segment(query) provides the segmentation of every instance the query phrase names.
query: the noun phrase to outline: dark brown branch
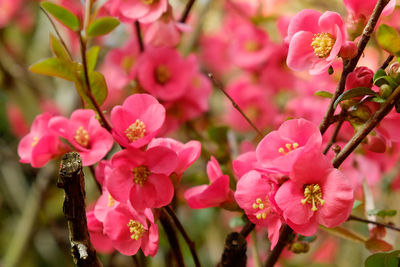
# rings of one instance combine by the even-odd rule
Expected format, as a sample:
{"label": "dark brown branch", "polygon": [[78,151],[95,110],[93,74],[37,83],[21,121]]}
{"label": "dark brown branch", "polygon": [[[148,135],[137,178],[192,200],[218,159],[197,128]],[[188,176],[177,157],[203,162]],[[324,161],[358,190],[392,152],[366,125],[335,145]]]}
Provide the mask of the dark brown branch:
{"label": "dark brown branch", "polygon": [[283,227],[282,231],[280,234],[278,242],[272,251],[267,260],[264,266],[267,267],[273,267],[279,258],[279,257],[283,250],[289,242],[293,231],[289,226],[285,224]]}
{"label": "dark brown branch", "polygon": [[174,211],[170,206],[163,207],[172,219],[173,219],[174,223],[182,235],[189,248],[191,253],[196,267],[201,267],[201,266],[197,253],[195,246],[195,243],[191,240],[189,236],[185,230],[183,226],[180,222]]}
{"label": "dark brown branch", "polygon": [[180,267],[184,267],[185,265],[182,254],[179,242],[174,228],[170,218],[163,208],[161,210],[160,217],[160,221],[166,234],[172,251],[178,266]]}
{"label": "dark brown branch", "polygon": [[145,49],[143,39],[142,40],[141,28],[140,23],[137,21],[135,21],[135,28],[136,34],[138,41],[140,52],[144,52]]}
{"label": "dark brown branch", "polygon": [[385,70],[393,59],[394,59],[394,56],[393,55],[389,55],[387,59],[385,61],[380,68],[381,69]]}
{"label": "dark brown branch", "polygon": [[246,267],[247,258],[246,254],[247,248],[247,243],[244,236],[237,232],[231,232],[227,237],[225,241],[224,251],[222,257],[221,262],[216,266],[221,267]]}
{"label": "dark brown branch", "polygon": [[111,127],[109,124],[96,100],[93,95],[91,86],[89,78],[87,62],[86,55],[86,42],[80,32],[77,32],[80,42],[80,46],[82,61],[84,73],[85,82],[87,89],[87,95],[92,103],[92,104],[96,110],[96,111],[100,118],[102,124],[104,128],[111,132]]}
{"label": "dark brown branch", "polygon": [[216,87],[223,92],[224,95],[231,101],[232,105],[243,117],[257,133],[260,137],[263,137],[263,134],[247,116],[243,111],[238,105],[235,101],[225,90],[220,82],[216,80],[216,79],[212,73],[208,73],[208,75],[211,80]]}
{"label": "dark brown branch", "polygon": [[380,223],[378,222],[365,219],[357,217],[357,216],[350,215],[348,219],[348,221],[353,220],[353,221],[357,221],[365,223],[368,223],[383,227],[397,231],[399,231],[400,233],[400,228],[394,226],[389,224]]}
{"label": "dark brown branch", "polygon": [[253,222],[248,221],[244,226],[240,232],[241,235],[246,238],[251,232],[255,227],[255,224],[251,223]]}
{"label": "dark brown branch", "polygon": [[189,0],[189,1],[186,6],[181,18],[178,22],[185,23],[188,18],[190,12],[195,2],[195,0]]}
{"label": "dark brown branch", "polygon": [[69,236],[71,247],[71,253],[75,264],[80,267],[101,267],[102,265],[96,255],[96,252],[91,243],[87,226],[87,223],[85,207],[85,190],[84,177],[82,169],[82,162],[78,152],[71,152],[65,154],[62,158],[59,174],[59,179],[57,186],[64,189],[65,193],[65,197],[63,207],[63,212],[67,221]]}
{"label": "dark brown branch", "polygon": [[376,5],[374,10],[364,30],[360,40],[358,44],[358,52],[356,56],[349,61],[343,61],[343,71],[339,82],[336,90],[331,100],[328,108],[320,125],[320,130],[323,135],[325,132],[332,123],[332,117],[335,111],[334,107],[334,103],[338,97],[342,94],[345,88],[345,82],[348,74],[350,74],[355,68],[371,36],[381,14],[385,6],[388,4],[389,0],[379,0]]}

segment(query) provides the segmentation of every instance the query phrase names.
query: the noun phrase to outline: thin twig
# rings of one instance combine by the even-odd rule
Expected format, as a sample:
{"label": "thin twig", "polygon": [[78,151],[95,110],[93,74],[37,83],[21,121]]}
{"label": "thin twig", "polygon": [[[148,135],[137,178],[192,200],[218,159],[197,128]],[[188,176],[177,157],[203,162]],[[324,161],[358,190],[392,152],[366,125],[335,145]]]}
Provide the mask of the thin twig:
{"label": "thin twig", "polygon": [[136,20],[134,24],[135,26],[136,36],[137,36],[140,52],[144,52],[145,49],[143,39],[142,40],[141,28],[140,23]]}
{"label": "thin twig", "polygon": [[400,228],[394,226],[389,224],[380,223],[378,222],[365,219],[357,217],[357,216],[350,215],[348,219],[348,221],[353,220],[353,221],[357,221],[361,222],[368,223],[383,227],[397,231],[399,231],[400,233]]}
{"label": "thin twig", "polygon": [[293,231],[289,226],[285,224],[283,227],[282,231],[280,234],[278,242],[272,251],[267,260],[264,266],[267,267],[273,267],[279,258],[279,257],[283,250],[289,242],[291,234],[293,233]]}
{"label": "thin twig", "polygon": [[334,104],[336,100],[343,92],[345,88],[345,82],[348,74],[350,74],[355,68],[371,36],[381,14],[385,6],[388,4],[389,0],[379,0],[376,5],[372,14],[364,30],[360,40],[358,44],[358,52],[356,56],[350,60],[343,62],[343,71],[339,82],[336,90],[329,104],[329,106],[320,125],[320,130],[323,135],[325,132],[332,123],[332,117],[335,111]]}
{"label": "thin twig", "polygon": [[248,221],[243,227],[241,231],[240,232],[241,235],[246,238],[251,232],[255,227],[255,224],[251,223],[253,222]]}
{"label": "thin twig", "polygon": [[79,267],[102,267],[101,263],[97,257],[96,252],[90,240],[89,232],[87,226],[87,222],[85,206],[85,188],[84,175],[82,169],[82,160],[77,152],[71,152],[64,155],[62,159],[59,174],[59,179],[57,186],[64,189],[65,193],[65,198],[63,208],[63,212],[67,221],[71,248],[71,253],[75,264]]}
{"label": "thin twig", "polygon": [[68,55],[71,60],[73,59],[71,54],[66,44],[58,30],[54,22],[48,13],[40,6],[41,11],[46,15],[52,26],[61,43],[65,49]]}
{"label": "thin twig", "polygon": [[[344,122],[344,118],[340,119],[342,120],[339,120],[333,133],[326,147],[324,148],[323,153],[323,154],[327,154],[332,145],[335,143],[338,135]],[[344,111],[341,112],[344,113]]]}
{"label": "thin twig", "polygon": [[188,18],[190,12],[194,4],[195,0],[189,0],[189,1],[186,6],[181,18],[178,22],[185,23]]}
{"label": "thin twig", "polygon": [[182,235],[189,248],[191,253],[196,267],[200,267],[201,266],[197,253],[195,246],[195,243],[192,241],[179,220],[174,211],[170,206],[163,207],[169,215],[173,220],[176,226]]}
{"label": "thin twig", "polygon": [[393,55],[389,55],[387,59],[385,61],[380,68],[381,69],[385,70],[389,65],[390,63],[394,58],[394,57]]}
{"label": "thin twig", "polygon": [[225,96],[231,101],[232,105],[243,117],[257,133],[260,137],[264,137],[262,133],[255,125],[246,115],[243,111],[238,105],[235,101],[225,90],[220,82],[216,80],[216,79],[212,73],[208,73],[209,78],[210,78],[215,86],[224,93]]}

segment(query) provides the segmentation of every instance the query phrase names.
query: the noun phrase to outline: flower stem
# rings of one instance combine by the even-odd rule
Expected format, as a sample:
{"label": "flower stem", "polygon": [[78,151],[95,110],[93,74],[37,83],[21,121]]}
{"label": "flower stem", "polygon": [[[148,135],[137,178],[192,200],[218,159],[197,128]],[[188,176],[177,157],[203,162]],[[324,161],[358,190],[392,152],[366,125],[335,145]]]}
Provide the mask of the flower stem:
{"label": "flower stem", "polygon": [[348,221],[353,220],[353,221],[357,221],[361,222],[368,223],[383,227],[397,231],[399,231],[400,233],[400,228],[394,226],[389,224],[380,223],[378,222],[365,219],[357,217],[357,216],[350,215],[348,219]]}
{"label": "flower stem", "polygon": [[144,52],[145,49],[141,33],[141,28],[140,23],[136,20],[134,24],[135,25],[135,29],[138,42],[139,46],[140,52]]}
{"label": "flower stem", "polygon": [[187,21],[189,14],[195,2],[195,0],[189,0],[189,1],[186,6],[181,18],[179,21],[179,22],[184,23]]}

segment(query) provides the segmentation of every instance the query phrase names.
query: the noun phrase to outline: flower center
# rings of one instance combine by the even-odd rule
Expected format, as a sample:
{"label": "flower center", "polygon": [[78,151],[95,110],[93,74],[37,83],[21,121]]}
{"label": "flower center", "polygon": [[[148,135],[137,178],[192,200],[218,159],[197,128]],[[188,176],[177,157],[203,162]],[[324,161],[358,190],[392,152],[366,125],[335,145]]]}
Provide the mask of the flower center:
{"label": "flower center", "polygon": [[246,51],[250,52],[254,52],[259,50],[260,49],[260,45],[255,41],[251,40],[249,40],[245,42],[244,47]]}
{"label": "flower center", "polygon": [[158,0],[141,0],[142,2],[143,3],[149,5],[153,4],[154,3],[158,2]]}
{"label": "flower center", "polygon": [[75,141],[79,144],[84,147],[87,147],[89,143],[90,139],[89,133],[82,127],[84,126],[80,126],[76,131],[74,138]]}
{"label": "flower center", "polygon": [[107,207],[111,207],[115,205],[115,199],[110,195],[112,194],[108,194],[108,202]]}
{"label": "flower center", "polygon": [[132,171],[134,178],[133,178],[135,183],[140,185],[141,186],[144,184],[142,183],[146,181],[148,177],[151,173],[146,167],[142,165],[142,166],[135,167]]}
{"label": "flower center", "polygon": [[121,64],[121,66],[126,73],[129,73],[132,67],[135,62],[135,58],[132,56],[127,56],[123,58],[120,64]]}
{"label": "flower center", "polygon": [[266,219],[267,215],[271,212],[270,204],[269,203],[268,196],[266,196],[264,202],[261,198],[257,198],[255,202],[252,205],[252,206],[256,213],[256,218],[259,219]]}
{"label": "flower center", "polygon": [[324,58],[328,57],[335,43],[335,39],[331,34],[327,33],[317,33],[319,34],[314,34],[314,36],[312,40],[311,45],[313,47],[315,55],[319,57],[320,58]]}
{"label": "flower center", "polygon": [[290,143],[285,144],[285,147],[280,147],[278,150],[278,152],[284,155],[285,155],[292,151],[293,150],[297,149],[299,146],[299,145],[296,141],[295,143],[289,144]]}
{"label": "flower center", "polygon": [[33,136],[33,142],[32,140],[31,146],[33,147],[37,145],[39,141],[39,139],[36,135],[34,138]]}
{"label": "flower center", "polygon": [[136,119],[136,121],[128,127],[125,131],[125,133],[130,142],[133,142],[139,139],[144,137],[146,131],[146,127],[143,121]]}
{"label": "flower center", "polygon": [[325,200],[322,199],[322,192],[321,187],[317,184],[309,184],[311,185],[307,185],[304,190],[304,196],[305,198],[301,200],[301,202],[303,205],[307,203],[312,204],[312,208],[311,209],[312,211],[316,211],[318,210],[317,205],[324,205],[325,201]]}
{"label": "flower center", "polygon": [[146,231],[143,225],[139,222],[131,219],[127,225],[129,228],[129,230],[132,235],[131,234],[131,239],[137,240],[143,236]]}
{"label": "flower center", "polygon": [[245,109],[246,113],[247,116],[253,121],[257,120],[258,116],[260,113],[259,109],[257,109],[259,108],[253,105],[250,106]]}
{"label": "flower center", "polygon": [[164,85],[171,77],[171,73],[168,67],[164,65],[159,65],[155,70],[155,78],[158,84]]}

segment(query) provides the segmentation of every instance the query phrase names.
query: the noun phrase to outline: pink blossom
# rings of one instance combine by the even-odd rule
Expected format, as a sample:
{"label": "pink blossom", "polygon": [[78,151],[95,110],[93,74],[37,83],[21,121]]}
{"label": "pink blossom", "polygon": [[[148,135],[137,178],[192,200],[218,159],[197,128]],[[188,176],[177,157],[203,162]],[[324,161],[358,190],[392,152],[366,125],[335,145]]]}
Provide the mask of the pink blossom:
{"label": "pink blossom", "polygon": [[[352,19],[355,20],[361,19],[365,20],[369,18],[372,13],[377,2],[377,0],[370,0],[366,1],[360,0],[343,0],[343,2]],[[386,16],[391,14],[395,8],[396,4],[396,0],[391,0],[386,6],[382,12],[382,16]]]}
{"label": "pink blossom", "polygon": [[12,19],[21,8],[21,5],[22,1],[20,0],[3,0],[1,1],[0,2],[0,28],[6,27],[8,23],[9,24]]}
{"label": "pink blossom", "polygon": [[8,122],[10,124],[10,128],[13,134],[17,137],[21,138],[29,133],[29,126],[25,119],[21,110],[18,106],[11,104],[7,104],[6,106],[6,110]]}
{"label": "pink blossom", "polygon": [[100,185],[103,185],[105,182],[106,177],[108,176],[111,170],[112,165],[110,160],[101,160],[98,164],[95,170],[95,176]]}
{"label": "pink blossom", "polygon": [[93,211],[88,211],[86,214],[87,220],[87,224],[89,232],[91,242],[96,250],[99,252],[104,253],[111,253],[114,249],[112,243],[112,242],[103,232],[103,223],[97,219],[96,218]]}
{"label": "pink blossom", "polygon": [[274,248],[279,238],[279,231],[282,224],[280,213],[280,211],[274,199],[278,186],[277,182],[273,179],[271,174],[258,172],[253,170],[253,171],[248,172],[238,181],[235,194],[235,198],[239,206],[244,210],[250,221],[258,225],[268,228],[268,236],[271,242],[271,250]]}
{"label": "pink blossom", "polygon": [[113,198],[106,187],[104,185],[102,188],[102,194],[97,200],[93,210],[94,211],[94,215],[99,222],[104,222],[104,220],[108,212],[117,207],[120,203],[120,202]]}
{"label": "pink blossom", "polygon": [[175,152],[165,147],[157,146],[144,151],[131,148],[123,150],[115,154],[112,159],[112,170],[106,182],[106,186],[113,198],[121,202],[125,202],[129,200],[133,208],[140,210],[147,208],[159,208],[170,203],[174,193],[174,189],[171,181],[168,176],[175,170],[178,163],[178,158]]}
{"label": "pink blossom", "polygon": [[338,13],[328,11],[323,14],[314,10],[307,9],[302,11],[292,18],[288,30],[288,35],[286,40],[289,44],[289,48],[287,60],[287,64],[292,70],[299,71],[308,70],[311,75],[319,74],[328,70],[338,55],[346,40],[346,35],[345,26],[342,19]]}
{"label": "pink blossom", "polygon": [[229,41],[225,39],[223,35],[217,33],[217,34],[202,36],[199,47],[200,49],[200,58],[203,64],[212,72],[217,75],[221,75],[231,70],[233,66],[232,61],[233,60],[228,53]]}
{"label": "pink blossom", "polygon": [[371,88],[372,86],[372,81],[374,73],[372,70],[367,67],[357,67],[354,71],[347,75],[346,82],[345,86],[347,90],[352,89],[358,87],[366,87]]}
{"label": "pink blossom", "polygon": [[111,113],[111,120],[114,128],[113,128],[112,133],[115,140],[124,147],[128,147],[139,148],[149,143],[157,134],[164,122],[165,118],[165,109],[153,96],[146,94],[135,94],[130,96],[124,101],[123,105],[114,107]]}
{"label": "pink blossom", "polygon": [[102,159],[110,150],[113,144],[113,140],[111,134],[104,128],[100,124],[96,118],[94,110],[84,110],[80,109],[73,112],[69,120],[66,118],[59,116],[52,118],[49,123],[49,127],[58,133],[62,137],[68,140],[71,145],[73,145],[82,158],[82,165],[87,166],[92,165]]}
{"label": "pink blossom", "polygon": [[304,119],[295,119],[284,122],[277,130],[271,132],[263,138],[256,148],[257,159],[261,168],[275,169],[276,170],[287,173],[291,170],[293,164],[299,156],[306,150],[311,148],[317,151],[321,150],[322,137],[318,127],[311,122]]}
{"label": "pink blossom", "polygon": [[54,130],[49,127],[49,122],[52,117],[49,113],[44,113],[37,116],[33,122],[29,133],[20,140],[18,147],[18,154],[20,158],[20,162],[25,163],[30,163],[33,167],[38,168],[42,167],[52,158],[60,154],[66,150],[66,148],[60,142],[58,134]]}
{"label": "pink blossom", "polygon": [[164,47],[155,48],[153,47],[147,47],[145,52],[141,54],[137,64],[140,66],[137,73],[139,83],[144,89],[156,97],[168,101],[175,100],[182,96],[183,96],[196,68],[191,61],[187,61],[180,55],[178,51],[172,48]]}
{"label": "pink blossom", "polygon": [[301,154],[294,163],[289,176],[290,179],[280,186],[275,196],[276,203],[282,211],[282,215],[290,227],[295,231],[303,235],[314,235],[318,228],[318,224],[322,224],[326,227],[335,227],[346,221],[352,209],[354,199],[352,187],[346,177],[338,170],[333,168],[328,158],[319,151],[315,149],[309,149]]}
{"label": "pink blossom", "polygon": [[153,256],[157,253],[158,247],[158,228],[154,221],[154,217],[150,209],[147,209],[140,213],[127,204],[122,204],[117,207],[108,213],[104,221],[104,233],[110,238],[115,249],[116,249],[121,253],[125,255],[135,255],[140,247],[146,256],[150,255]]}
{"label": "pink blossom", "polygon": [[245,174],[255,168],[255,164],[257,160],[255,151],[249,151],[238,156],[232,163],[232,167],[236,178],[239,179]]}
{"label": "pink blossom", "polygon": [[229,176],[223,174],[217,161],[213,156],[207,165],[207,174],[210,181],[210,185],[202,185],[193,187],[189,189],[185,192],[184,196],[187,201],[189,206],[194,209],[199,209],[219,206],[229,204],[233,202],[233,192],[229,186]]}
{"label": "pink blossom", "polygon": [[111,15],[120,18],[123,22],[131,23],[137,20],[142,23],[148,23],[153,22],[159,18],[163,13],[167,11],[168,5],[168,0],[145,0],[147,1],[139,0],[108,0],[105,5],[105,8],[109,11]]}

